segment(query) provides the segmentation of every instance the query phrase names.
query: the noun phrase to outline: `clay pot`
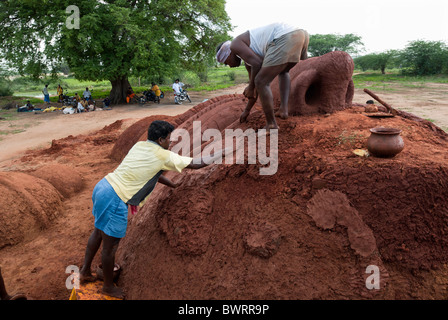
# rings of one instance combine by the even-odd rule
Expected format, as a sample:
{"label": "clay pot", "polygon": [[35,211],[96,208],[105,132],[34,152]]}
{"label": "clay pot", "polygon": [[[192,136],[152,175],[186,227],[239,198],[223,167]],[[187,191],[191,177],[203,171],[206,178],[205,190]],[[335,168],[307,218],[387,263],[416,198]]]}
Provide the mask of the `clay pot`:
{"label": "clay pot", "polygon": [[404,147],[404,142],[400,134],[402,130],[394,128],[388,128],[378,127],[370,129],[371,134],[367,141],[367,148],[370,154],[377,157],[393,157],[402,151]]}

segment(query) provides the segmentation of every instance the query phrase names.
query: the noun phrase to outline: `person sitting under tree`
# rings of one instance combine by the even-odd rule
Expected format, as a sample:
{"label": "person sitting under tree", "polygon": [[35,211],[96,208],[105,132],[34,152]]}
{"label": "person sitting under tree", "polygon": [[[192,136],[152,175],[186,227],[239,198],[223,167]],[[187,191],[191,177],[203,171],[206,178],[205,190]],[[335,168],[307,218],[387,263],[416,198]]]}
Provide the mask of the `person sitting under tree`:
{"label": "person sitting under tree", "polygon": [[[239,67],[242,59],[244,61],[249,74],[249,84],[244,91],[244,94],[249,100],[252,105],[252,100],[257,98],[258,93],[266,119],[266,124],[265,129],[279,129],[275,117],[278,116],[285,120],[288,116],[288,103],[290,88],[290,80],[289,71],[301,60],[307,59],[307,53],[309,41],[309,36],[306,31],[283,23],[275,23],[269,25],[249,30],[232,40],[221,43],[217,48],[216,58],[218,62],[222,63],[231,67]],[[280,96],[281,103],[279,111],[274,114],[274,104],[270,84],[277,75],[279,80]],[[240,121],[246,121],[250,107],[248,112],[247,108],[240,117]]]}
{"label": "person sitting under tree", "polygon": [[156,83],[152,82],[151,92],[152,91],[153,91],[155,95],[156,99],[156,101],[160,100],[161,92],[160,88],[159,87]]}
{"label": "person sitting under tree", "polygon": [[87,86],[86,89],[83,93],[83,98],[87,101],[92,100],[92,96],[90,91],[89,90]]}
{"label": "person sitting under tree", "polygon": [[129,87],[127,91],[127,94],[126,99],[127,103],[131,103],[130,102],[135,96],[135,94],[132,88],[133,87]]}

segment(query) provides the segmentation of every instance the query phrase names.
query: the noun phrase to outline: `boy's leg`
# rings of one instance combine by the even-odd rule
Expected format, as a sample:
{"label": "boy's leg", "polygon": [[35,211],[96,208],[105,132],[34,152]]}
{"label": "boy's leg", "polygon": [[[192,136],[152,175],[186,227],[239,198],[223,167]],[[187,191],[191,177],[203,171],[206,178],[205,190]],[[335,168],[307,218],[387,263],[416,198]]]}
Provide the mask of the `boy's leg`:
{"label": "boy's leg", "polygon": [[114,297],[123,298],[124,294],[122,290],[114,285],[113,278],[115,262],[115,254],[118,248],[119,243],[121,239],[106,235],[102,230],[101,232],[103,243],[102,260],[103,280],[104,278],[103,292]]}
{"label": "boy's leg", "polygon": [[0,300],[9,300],[11,297],[8,295],[1,272],[1,267],[0,270]]}
{"label": "boy's leg", "polygon": [[89,238],[85,254],[85,259],[84,264],[80,272],[80,282],[86,282],[95,280],[94,276],[91,273],[91,265],[94,258],[102,242],[102,238],[101,231],[98,229],[96,227]]}

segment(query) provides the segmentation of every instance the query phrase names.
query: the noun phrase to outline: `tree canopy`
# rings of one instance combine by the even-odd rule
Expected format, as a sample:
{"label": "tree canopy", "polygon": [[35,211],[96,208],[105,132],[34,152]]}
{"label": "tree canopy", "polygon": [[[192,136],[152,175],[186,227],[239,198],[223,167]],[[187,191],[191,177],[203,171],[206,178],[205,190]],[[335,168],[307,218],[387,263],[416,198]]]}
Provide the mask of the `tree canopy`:
{"label": "tree canopy", "polygon": [[354,59],[355,65],[360,67],[364,71],[369,70],[381,70],[382,74],[385,74],[385,68],[396,62],[397,58],[399,55],[399,51],[395,50],[389,50],[389,51],[378,53],[373,53],[358,57]]}
{"label": "tree canopy", "polygon": [[336,35],[338,34],[315,34],[310,36],[308,51],[312,57],[319,56],[334,51],[344,51],[350,54],[356,54],[360,52],[361,48],[364,44],[361,40],[362,38],[354,34]]}
{"label": "tree canopy", "polygon": [[21,73],[35,75],[56,70],[62,63],[66,63],[77,78],[81,80],[108,80],[112,82],[111,99],[114,103],[124,102],[130,76],[143,76],[158,79],[167,74],[171,74],[181,66],[200,71],[213,63],[215,48],[218,43],[228,38],[227,32],[232,29],[225,8],[225,0],[77,0],[75,9],[79,10],[79,20],[75,21],[77,12],[68,10],[73,7],[74,2],[70,0],[5,0],[0,3],[0,46],[4,58]]}
{"label": "tree canopy", "polygon": [[381,70],[384,75],[386,67],[393,67],[400,68],[403,74],[422,76],[448,73],[448,47],[443,41],[432,41],[416,40],[411,42],[402,50],[389,50],[384,52],[367,54],[354,59],[355,65],[363,70]]}
{"label": "tree canopy", "polygon": [[439,74],[444,72],[448,72],[448,47],[443,41],[431,41],[417,40],[409,43],[406,48],[402,51],[401,55],[402,63],[406,73],[417,75],[430,75]]}

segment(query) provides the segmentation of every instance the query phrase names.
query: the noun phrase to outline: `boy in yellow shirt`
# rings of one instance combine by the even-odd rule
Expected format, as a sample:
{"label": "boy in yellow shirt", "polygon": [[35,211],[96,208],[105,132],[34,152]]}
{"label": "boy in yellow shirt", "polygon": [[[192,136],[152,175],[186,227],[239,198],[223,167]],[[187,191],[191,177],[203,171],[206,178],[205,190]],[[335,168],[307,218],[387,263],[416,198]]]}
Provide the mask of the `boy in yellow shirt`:
{"label": "boy in yellow shirt", "polygon": [[161,183],[173,188],[179,186],[163,175],[164,171],[171,170],[180,172],[185,168],[198,169],[206,166],[210,163],[205,163],[203,157],[200,163],[193,162],[193,158],[181,156],[169,150],[171,132],[175,129],[170,123],[158,120],[151,123],[148,130],[148,140],[138,142],[134,145],[120,164],[114,171],[108,174],[95,186],[92,196],[93,205],[92,212],[95,218],[95,227],[90,237],[87,245],[84,264],[80,272],[80,278],[81,282],[96,281],[91,272],[91,263],[102,242],[103,243],[102,264],[104,279],[103,292],[108,295],[119,298],[124,298],[123,290],[113,284],[113,274],[115,262],[115,254],[120,241],[125,235],[127,227],[128,205],[133,210],[137,206],[142,206],[153,190],[157,182]]}

